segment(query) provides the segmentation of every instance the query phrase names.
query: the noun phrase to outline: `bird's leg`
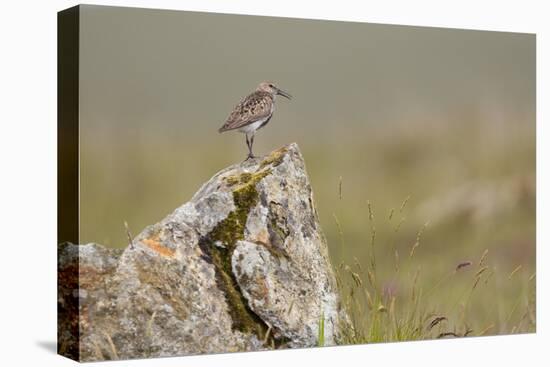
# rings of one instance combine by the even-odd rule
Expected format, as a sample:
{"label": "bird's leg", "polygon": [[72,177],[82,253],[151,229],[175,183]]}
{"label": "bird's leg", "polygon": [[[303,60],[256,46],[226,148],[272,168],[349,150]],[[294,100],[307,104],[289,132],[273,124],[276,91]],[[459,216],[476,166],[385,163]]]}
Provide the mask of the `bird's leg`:
{"label": "bird's leg", "polygon": [[248,136],[248,134],[245,134],[246,139],[246,143],[249,150],[250,152],[250,144]]}
{"label": "bird's leg", "polygon": [[252,150],[253,148],[254,137],[254,133],[253,133],[250,138],[249,153],[247,159],[254,159],[255,157]]}
{"label": "bird's leg", "polygon": [[249,138],[248,134],[245,134],[246,138],[246,142],[248,149],[248,155],[246,159],[244,160],[247,161],[249,159],[254,158],[253,154],[252,153],[252,144]]}

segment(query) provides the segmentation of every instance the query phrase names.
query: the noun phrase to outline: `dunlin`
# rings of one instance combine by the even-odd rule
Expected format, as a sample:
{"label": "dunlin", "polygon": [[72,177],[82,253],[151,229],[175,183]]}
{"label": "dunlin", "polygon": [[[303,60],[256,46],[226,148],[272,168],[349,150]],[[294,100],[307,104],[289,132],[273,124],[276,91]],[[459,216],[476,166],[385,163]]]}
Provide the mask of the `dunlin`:
{"label": "dunlin", "polygon": [[265,126],[270,120],[273,114],[276,96],[279,95],[283,96],[290,100],[292,95],[280,89],[270,82],[261,82],[255,91],[243,99],[233,110],[222,127],[219,130],[220,133],[225,131],[236,130],[245,134],[248,151],[247,160],[255,157],[252,150],[255,132]]}

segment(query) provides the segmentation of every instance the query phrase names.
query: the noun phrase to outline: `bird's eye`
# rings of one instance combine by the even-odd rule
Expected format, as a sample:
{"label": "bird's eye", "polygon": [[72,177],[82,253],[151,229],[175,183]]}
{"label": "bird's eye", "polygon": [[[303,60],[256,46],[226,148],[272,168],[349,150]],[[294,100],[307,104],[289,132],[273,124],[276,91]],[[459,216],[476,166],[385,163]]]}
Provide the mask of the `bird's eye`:
{"label": "bird's eye", "polygon": [[269,85],[272,89],[274,86],[273,84],[269,84]]}

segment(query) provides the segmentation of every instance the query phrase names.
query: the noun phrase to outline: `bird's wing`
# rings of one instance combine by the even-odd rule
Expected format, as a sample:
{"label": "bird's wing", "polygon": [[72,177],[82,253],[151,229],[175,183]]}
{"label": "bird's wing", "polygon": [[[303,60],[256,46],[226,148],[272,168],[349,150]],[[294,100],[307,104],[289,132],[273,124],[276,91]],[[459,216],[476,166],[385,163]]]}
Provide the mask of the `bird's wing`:
{"label": "bird's wing", "polygon": [[254,92],[241,101],[234,109],[229,116],[224,124],[218,131],[221,132],[240,128],[247,125],[270,116],[272,112],[273,99],[270,93]]}

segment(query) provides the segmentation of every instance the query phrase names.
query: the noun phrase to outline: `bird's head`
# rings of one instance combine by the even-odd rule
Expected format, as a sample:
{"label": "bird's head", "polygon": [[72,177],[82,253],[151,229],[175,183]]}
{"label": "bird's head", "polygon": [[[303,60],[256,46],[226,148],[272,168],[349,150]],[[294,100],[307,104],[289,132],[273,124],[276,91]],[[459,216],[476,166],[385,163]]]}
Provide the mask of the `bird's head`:
{"label": "bird's head", "polygon": [[260,83],[256,90],[266,92],[272,94],[273,96],[278,95],[280,95],[290,100],[292,97],[290,94],[278,88],[274,83],[270,82],[264,82]]}

